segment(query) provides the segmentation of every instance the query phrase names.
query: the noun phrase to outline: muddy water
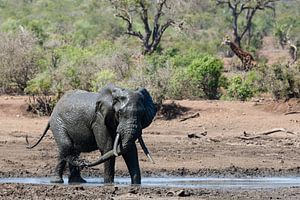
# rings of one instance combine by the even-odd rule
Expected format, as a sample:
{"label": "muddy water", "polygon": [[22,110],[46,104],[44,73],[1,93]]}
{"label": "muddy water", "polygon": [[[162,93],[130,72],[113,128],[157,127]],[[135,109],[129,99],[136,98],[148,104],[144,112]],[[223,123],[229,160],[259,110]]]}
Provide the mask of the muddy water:
{"label": "muddy water", "polygon": [[[265,188],[293,187],[300,187],[300,177],[280,177],[258,178],[214,178],[192,177],[166,177],[162,178],[154,177],[146,177],[142,179],[142,186],[168,187],[193,188],[207,188],[211,189],[242,188],[246,189]],[[35,178],[0,178],[0,183],[21,183],[42,184],[46,185],[50,184],[50,178],[46,177],[37,177]],[[104,185],[103,179],[99,178],[85,178],[87,181],[87,183],[81,185],[92,186],[100,186]],[[130,185],[130,179],[119,177],[115,179],[115,184],[123,186]],[[67,178],[65,178],[65,184],[67,184]]]}

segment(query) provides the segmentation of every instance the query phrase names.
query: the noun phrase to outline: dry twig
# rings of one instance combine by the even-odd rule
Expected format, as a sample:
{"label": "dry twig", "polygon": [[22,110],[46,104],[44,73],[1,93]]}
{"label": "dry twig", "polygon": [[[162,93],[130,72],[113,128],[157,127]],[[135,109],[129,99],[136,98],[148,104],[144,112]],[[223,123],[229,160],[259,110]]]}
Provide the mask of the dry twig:
{"label": "dry twig", "polygon": [[195,114],[185,117],[179,120],[180,122],[184,121],[188,119],[199,117],[201,115],[199,113],[195,113]]}
{"label": "dry twig", "polygon": [[300,111],[293,111],[289,112],[287,112],[283,115],[297,114],[300,114]]}
{"label": "dry twig", "polygon": [[297,134],[284,128],[275,128],[273,129],[261,132],[258,133],[254,135],[251,135],[247,134],[244,130],[244,135],[240,136],[237,137],[237,138],[245,140],[250,140],[258,138],[262,138],[260,137],[268,135],[278,132],[284,132],[288,134],[293,134],[293,135]]}

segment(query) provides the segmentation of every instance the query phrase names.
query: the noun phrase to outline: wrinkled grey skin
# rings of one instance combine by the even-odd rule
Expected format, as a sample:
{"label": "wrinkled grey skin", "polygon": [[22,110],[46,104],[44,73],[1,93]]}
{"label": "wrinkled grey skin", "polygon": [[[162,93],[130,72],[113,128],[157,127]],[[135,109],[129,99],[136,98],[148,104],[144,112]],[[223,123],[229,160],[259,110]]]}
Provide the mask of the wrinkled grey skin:
{"label": "wrinkled grey skin", "polygon": [[[69,182],[85,182],[80,173],[80,167],[91,166],[104,162],[104,183],[111,183],[114,181],[115,165],[115,155],[111,156],[115,138],[117,133],[120,134],[120,141],[118,144],[118,155],[122,155],[128,168],[131,178],[131,184],[140,184],[141,180],[140,169],[138,159],[137,148],[135,144],[136,139],[142,135],[142,129],[150,125],[156,113],[156,109],[150,96],[146,89],[141,89],[134,91],[124,89],[111,85],[101,89],[100,93],[93,93],[80,90],[71,91],[65,94],[57,103],[50,118],[48,126],[43,135],[37,143],[29,148],[32,148],[37,145],[46,133],[49,127],[52,131],[59,150],[59,156],[58,163],[55,170],[55,175],[50,182],[63,183],[62,175],[67,162],[70,170]],[[105,157],[101,162],[89,163],[79,158],[80,152],[90,152],[99,149],[102,155],[107,153],[110,157]]]}

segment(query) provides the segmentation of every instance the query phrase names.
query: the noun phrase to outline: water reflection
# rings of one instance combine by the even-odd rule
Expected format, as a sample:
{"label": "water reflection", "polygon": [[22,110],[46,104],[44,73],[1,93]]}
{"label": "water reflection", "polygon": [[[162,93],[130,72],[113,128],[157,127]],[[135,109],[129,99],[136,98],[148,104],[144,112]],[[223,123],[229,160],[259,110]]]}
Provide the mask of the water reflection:
{"label": "water reflection", "polygon": [[[162,177],[164,178],[156,177],[143,177],[142,180],[142,186],[168,187],[193,188],[209,188],[213,189],[232,188],[243,188],[247,189],[264,188],[293,187],[300,187],[300,177],[288,177],[248,178],[218,178],[196,177]],[[34,178],[0,178],[0,183],[10,183],[41,184],[50,185],[50,178],[46,177],[36,177]],[[104,184],[102,178],[85,178],[88,182],[82,185],[90,186],[103,186]],[[117,177],[114,184],[123,186],[130,185],[130,178]],[[64,178],[65,184],[68,182],[67,178]]]}

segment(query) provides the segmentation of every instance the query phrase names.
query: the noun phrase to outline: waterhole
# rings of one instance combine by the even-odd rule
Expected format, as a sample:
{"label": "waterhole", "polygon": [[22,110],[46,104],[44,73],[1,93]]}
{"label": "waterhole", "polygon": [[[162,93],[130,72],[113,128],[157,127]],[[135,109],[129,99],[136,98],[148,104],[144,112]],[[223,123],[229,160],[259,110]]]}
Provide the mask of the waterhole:
{"label": "waterhole", "polygon": [[[208,188],[212,189],[233,188],[243,188],[247,189],[264,188],[293,187],[300,187],[300,177],[273,177],[251,178],[220,178],[194,177],[143,177],[141,186],[169,187],[192,188]],[[50,178],[46,177],[32,177],[30,178],[0,178],[0,183],[14,183],[35,184],[39,184],[50,185]],[[80,185],[93,186],[104,186],[103,178],[85,178],[88,182]],[[115,180],[115,185],[123,186],[130,185],[130,178],[117,177]],[[68,183],[68,179],[64,178],[65,185],[69,184]]]}

